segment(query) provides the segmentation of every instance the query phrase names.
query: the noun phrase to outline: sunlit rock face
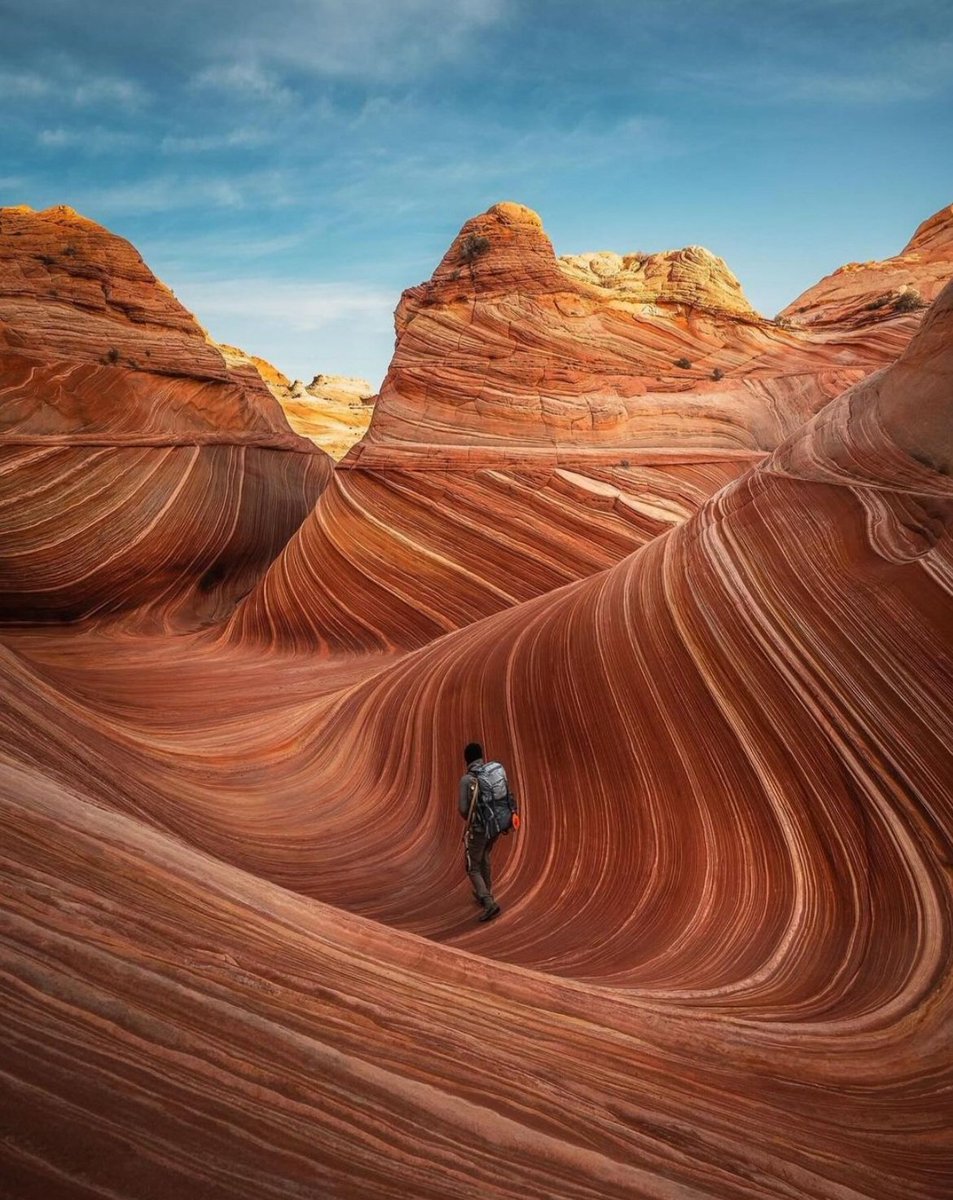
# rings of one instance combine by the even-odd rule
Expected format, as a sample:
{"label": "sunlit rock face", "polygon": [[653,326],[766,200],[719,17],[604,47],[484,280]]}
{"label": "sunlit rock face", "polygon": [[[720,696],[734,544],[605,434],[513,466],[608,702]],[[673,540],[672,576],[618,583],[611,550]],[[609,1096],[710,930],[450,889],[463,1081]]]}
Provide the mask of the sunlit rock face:
{"label": "sunlit rock face", "polygon": [[611,292],[619,299],[651,304],[690,306],[750,317],[758,316],[745,297],[740,283],[724,261],[702,246],[690,246],[680,250],[651,254],[637,253],[622,255],[610,251],[560,257],[559,265],[571,277]]}
{"label": "sunlit rock face", "polygon": [[8,523],[0,554],[0,620],[32,622],[150,609],[155,620],[189,624],[221,616],[250,588],[314,504],[330,474],[330,462],[315,446],[294,434],[256,369],[229,367],[195,320],[154,276],[131,245],[68,208],[0,210],[0,500]]}
{"label": "sunlit rock face", "polygon": [[845,328],[875,325],[881,327],[920,318],[953,275],[953,206],[947,206],[922,223],[904,249],[896,256],[880,261],[847,263],[805,292],[784,309],[781,316],[798,326],[821,329],[835,325]]}
{"label": "sunlit rock face", "polygon": [[412,648],[474,620],[601,570],[691,515],[707,497],[768,453],[842,390],[892,360],[904,348],[923,314],[910,314],[871,329],[796,330],[758,316],[724,262],[699,247],[653,255],[586,255],[557,260],[538,215],[522,205],[501,203],[466,223],[428,282],[404,292],[396,314],[397,346],[367,434],[346,456],[318,506],[234,618],[235,637],[324,652]]}
{"label": "sunlit rock face", "polygon": [[369,382],[362,378],[319,374],[307,385],[298,379],[291,384],[286,395],[281,397],[282,406],[292,428],[303,436],[307,436],[338,461],[363,437],[369,426],[372,418],[375,394]]}
{"label": "sunlit rock face", "polygon": [[324,374],[315,375],[308,386],[300,380],[291,380],[269,362],[232,346],[218,345],[229,365],[253,365],[279,403],[291,428],[300,435],[308,438],[337,461],[363,436],[370,424],[375,397],[374,388],[362,378]]}
{"label": "sunlit rock face", "polygon": [[[212,1195],[251,1198],[304,1195],[696,1200],[933,1200],[949,1193],[953,905],[953,286],[941,295],[897,363],[850,388],[679,522],[607,570],[498,612],[403,655],[280,655],[239,639],[110,637],[108,631],[4,633],[0,656],[0,852],[7,1106],[0,1164],[13,1195]],[[476,736],[507,763],[523,806],[523,830],[500,845],[494,865],[504,915],[486,927],[474,923],[453,798],[463,744]]]}

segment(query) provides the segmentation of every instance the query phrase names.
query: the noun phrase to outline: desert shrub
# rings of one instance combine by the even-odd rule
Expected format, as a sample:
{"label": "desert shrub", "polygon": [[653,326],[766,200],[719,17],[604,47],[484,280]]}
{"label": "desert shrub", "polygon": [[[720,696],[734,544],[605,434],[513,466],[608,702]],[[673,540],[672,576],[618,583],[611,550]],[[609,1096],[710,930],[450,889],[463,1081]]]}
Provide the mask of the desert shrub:
{"label": "desert shrub", "polygon": [[900,294],[895,303],[895,310],[902,313],[915,311],[926,307],[926,303],[919,292],[914,289],[907,289]]}
{"label": "desert shrub", "polygon": [[67,257],[74,257],[78,252],[76,246],[72,244],[67,244],[63,250],[63,255]]}
{"label": "desert shrub", "polygon": [[109,349],[104,357],[104,361],[111,365],[115,365],[119,360],[120,355],[118,349],[114,347]]}
{"label": "desert shrub", "polygon": [[692,366],[692,362],[684,356],[674,361],[674,366],[684,369],[690,369]]}
{"label": "desert shrub", "polygon": [[721,368],[715,367],[711,374],[711,379],[715,381],[721,380],[724,376],[724,372]]}
{"label": "desert shrub", "polygon": [[487,237],[470,233],[464,238],[460,247],[460,259],[467,263],[471,263],[488,251],[491,243]]}

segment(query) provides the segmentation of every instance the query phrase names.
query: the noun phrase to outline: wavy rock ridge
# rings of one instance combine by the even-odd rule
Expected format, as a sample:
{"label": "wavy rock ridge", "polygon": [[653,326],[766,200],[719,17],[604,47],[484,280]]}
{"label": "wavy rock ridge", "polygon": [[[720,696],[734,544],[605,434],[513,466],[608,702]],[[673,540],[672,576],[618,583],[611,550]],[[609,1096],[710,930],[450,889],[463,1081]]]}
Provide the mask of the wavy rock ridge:
{"label": "wavy rock ridge", "polygon": [[[109,631],[3,633],[0,735],[5,921],[2,938],[10,1124],[0,1158],[19,1195],[351,1196],[933,1200],[953,1193],[950,1121],[953,910],[953,286],[948,287],[894,365],[859,382],[774,446],[734,461],[735,478],[702,496],[633,551],[607,540],[626,498],[606,483],[597,517],[551,483],[536,498],[568,501],[556,521],[527,512],[511,570],[535,596],[510,596],[482,621],[466,605],[458,543],[518,536],[517,469],[424,469],[348,466],[317,506],[328,529],[350,519],[328,505],[352,496],[384,586],[372,605],[351,579],[351,622],[382,637],[369,657],[360,632],[330,644],[327,613],[306,615],[325,654],[293,653],[290,633],[264,649],[258,636],[263,604],[288,621],[310,520],[221,635],[120,639]],[[462,744],[476,735],[510,765],[522,800],[525,829],[501,846],[495,870],[506,913],[490,926],[473,926],[452,796]],[[400,589],[423,616],[404,643],[432,641],[408,653],[381,628]],[[560,545],[568,562],[593,554],[589,576],[553,583]],[[400,544],[447,575],[398,576]],[[404,525],[376,525],[372,488],[387,489]],[[512,498],[481,517],[470,488],[494,486]],[[560,464],[550,477],[591,495],[593,478]]]}

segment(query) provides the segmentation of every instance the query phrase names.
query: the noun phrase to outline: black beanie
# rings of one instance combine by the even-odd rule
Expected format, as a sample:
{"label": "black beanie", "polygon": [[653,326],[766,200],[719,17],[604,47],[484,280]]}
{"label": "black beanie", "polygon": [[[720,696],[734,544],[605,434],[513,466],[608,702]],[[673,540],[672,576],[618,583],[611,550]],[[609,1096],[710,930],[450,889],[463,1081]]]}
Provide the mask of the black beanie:
{"label": "black beanie", "polygon": [[484,754],[482,746],[478,743],[471,743],[466,746],[464,753],[465,762],[468,767],[477,760],[483,758]]}

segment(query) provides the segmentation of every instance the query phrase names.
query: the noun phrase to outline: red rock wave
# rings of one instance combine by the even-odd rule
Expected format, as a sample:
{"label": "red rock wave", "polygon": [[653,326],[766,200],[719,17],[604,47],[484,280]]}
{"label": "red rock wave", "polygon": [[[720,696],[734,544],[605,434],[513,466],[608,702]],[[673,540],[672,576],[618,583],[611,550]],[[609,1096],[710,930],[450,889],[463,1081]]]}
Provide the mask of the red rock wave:
{"label": "red rock wave", "polygon": [[293,434],[278,404],[254,369],[230,370],[195,320],[151,273],[131,245],[68,209],[0,209],[0,507],[4,534],[0,621],[58,621],[149,608],[158,620],[188,625],[222,615],[251,587],[310,510],[330,475],[330,461],[308,442]]}
{"label": "red rock wave", "polygon": [[[410,496],[401,472],[343,470],[316,513],[343,555],[302,586],[311,520],[223,637],[135,638],[114,630],[5,632],[0,650],[4,919],[1,944],[7,1125],[0,1160],[14,1196],[423,1196],[932,1200],[951,1194],[951,945],[953,941],[953,286],[948,287],[895,365],[858,383],[778,444],[731,460],[738,475],[723,488],[679,463],[695,506],[628,554],[622,487],[654,488],[651,464],[582,473],[559,459],[513,504],[519,472],[414,472]],[[476,736],[511,766],[525,827],[501,847],[496,888],[505,914],[490,926],[473,926],[452,799],[461,745]],[[523,558],[521,587],[481,621],[459,607],[467,525]],[[295,637],[280,624],[328,576],[336,581],[341,627],[331,639],[329,610],[303,615],[327,656],[286,652]],[[556,517],[519,521],[529,503],[555,507],[575,489],[601,514],[588,520],[576,499]],[[242,623],[274,601],[275,645],[264,649]],[[349,501],[367,533],[383,511],[376,544],[347,541]],[[412,653],[331,654],[434,639]],[[393,546],[411,563],[432,554],[417,591]],[[375,556],[382,595],[362,605]]]}

